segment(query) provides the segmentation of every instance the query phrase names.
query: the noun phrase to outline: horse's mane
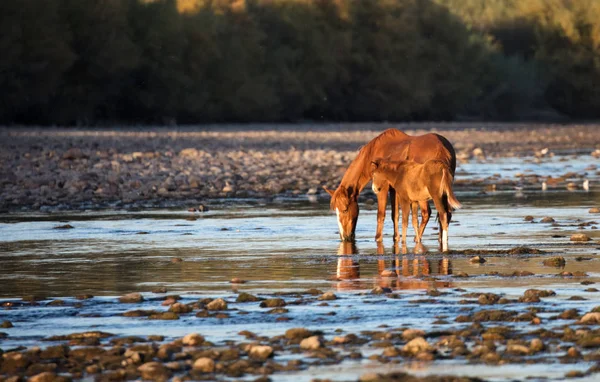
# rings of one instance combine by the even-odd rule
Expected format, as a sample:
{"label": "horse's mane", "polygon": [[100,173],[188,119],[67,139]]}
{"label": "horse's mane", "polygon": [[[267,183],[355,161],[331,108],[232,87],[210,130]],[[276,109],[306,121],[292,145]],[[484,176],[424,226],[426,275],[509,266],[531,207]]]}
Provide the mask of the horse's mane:
{"label": "horse's mane", "polygon": [[393,138],[401,137],[405,137],[408,135],[403,132],[397,129],[393,128],[389,128],[373,139],[364,145],[359,148],[359,152],[356,158],[363,156],[368,156],[374,147],[378,144],[383,140]]}

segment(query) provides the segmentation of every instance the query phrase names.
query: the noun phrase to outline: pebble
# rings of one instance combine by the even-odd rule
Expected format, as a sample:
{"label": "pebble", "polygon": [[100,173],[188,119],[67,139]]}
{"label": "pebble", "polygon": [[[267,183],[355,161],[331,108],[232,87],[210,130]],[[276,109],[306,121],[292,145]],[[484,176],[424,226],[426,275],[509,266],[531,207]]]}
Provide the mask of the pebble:
{"label": "pebble", "polygon": [[469,259],[470,263],[485,263],[486,261],[483,257],[479,256],[476,256]]}
{"label": "pebble", "polygon": [[545,217],[540,220],[541,223],[554,223],[555,221],[555,219],[551,217]]}
{"label": "pebble", "polygon": [[236,278],[231,279],[230,282],[230,283],[235,284],[241,284],[246,283],[246,281],[240,278],[234,277]]}

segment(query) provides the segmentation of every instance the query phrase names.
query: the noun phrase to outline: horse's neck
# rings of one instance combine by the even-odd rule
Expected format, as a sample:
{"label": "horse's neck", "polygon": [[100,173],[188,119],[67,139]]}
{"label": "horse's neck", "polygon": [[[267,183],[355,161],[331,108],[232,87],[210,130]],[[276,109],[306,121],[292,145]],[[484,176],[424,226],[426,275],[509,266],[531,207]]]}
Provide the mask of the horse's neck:
{"label": "horse's neck", "polygon": [[370,180],[369,170],[370,160],[364,155],[359,155],[353,160],[344,175],[340,184],[346,187],[353,187],[358,190],[358,192],[362,191],[362,190]]}

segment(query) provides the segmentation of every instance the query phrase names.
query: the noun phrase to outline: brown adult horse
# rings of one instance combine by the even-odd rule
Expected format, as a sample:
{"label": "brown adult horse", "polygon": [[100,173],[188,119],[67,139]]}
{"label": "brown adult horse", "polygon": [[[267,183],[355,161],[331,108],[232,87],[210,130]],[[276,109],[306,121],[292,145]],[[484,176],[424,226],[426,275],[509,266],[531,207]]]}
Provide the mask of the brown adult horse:
{"label": "brown adult horse", "polygon": [[[411,203],[418,202],[426,202],[432,198],[437,209],[441,228],[443,252],[448,250],[448,230],[452,209],[459,209],[461,205],[454,195],[452,188],[453,177],[450,172],[449,166],[442,161],[430,160],[422,164],[411,161],[400,161],[394,162],[378,159],[372,162],[373,191],[377,194],[385,187],[393,187],[396,191],[396,195],[402,210],[403,217],[402,222],[402,243],[406,243],[406,235]],[[420,227],[415,233],[415,241],[419,244],[429,217],[424,216]],[[413,210],[413,220],[415,214]]]}
{"label": "brown adult horse", "polygon": [[[421,164],[432,159],[440,160],[447,163],[453,175],[456,167],[456,157],[454,149],[448,140],[440,135],[432,133],[418,136],[411,136],[399,130],[391,128],[385,131],[362,147],[357,156],[351,163],[346,171],[338,188],[334,191],[324,188],[331,196],[330,208],[336,211],[341,241],[354,241],[356,225],[359,213],[358,202],[358,195],[371,179],[370,163],[377,158],[388,158],[394,160],[411,160]],[[386,209],[388,189],[382,189],[377,196],[378,203],[376,241],[381,241]],[[394,240],[397,241],[400,237],[398,227],[398,208],[395,189],[389,187],[391,202],[392,218],[394,226]],[[412,211],[416,211],[415,204]]]}

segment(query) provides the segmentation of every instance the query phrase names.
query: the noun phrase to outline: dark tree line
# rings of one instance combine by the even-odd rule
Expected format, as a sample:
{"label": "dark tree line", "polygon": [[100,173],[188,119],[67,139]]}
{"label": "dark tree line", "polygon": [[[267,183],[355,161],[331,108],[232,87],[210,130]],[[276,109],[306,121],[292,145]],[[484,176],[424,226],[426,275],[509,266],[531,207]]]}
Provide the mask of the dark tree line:
{"label": "dark tree line", "polygon": [[189,123],[320,120],[357,121],[447,119],[466,117],[482,119],[519,119],[547,115],[561,115],[577,118],[600,118],[600,1],[588,0],[273,0],[22,0],[0,2],[0,123],[63,124],[124,123]]}

